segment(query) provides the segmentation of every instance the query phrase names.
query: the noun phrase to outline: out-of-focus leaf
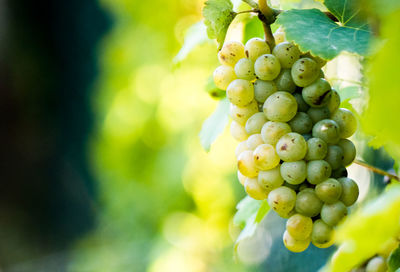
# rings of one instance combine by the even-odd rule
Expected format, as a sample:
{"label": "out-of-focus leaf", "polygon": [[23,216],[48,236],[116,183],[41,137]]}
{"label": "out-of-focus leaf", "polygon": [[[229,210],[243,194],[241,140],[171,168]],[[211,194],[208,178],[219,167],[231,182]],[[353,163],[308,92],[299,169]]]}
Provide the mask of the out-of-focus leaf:
{"label": "out-of-focus leaf", "polygon": [[263,27],[261,22],[258,18],[257,16],[254,16],[250,18],[245,22],[244,35],[244,41],[246,42],[250,39],[254,37],[264,38],[264,32]]}
{"label": "out-of-focus leaf", "polygon": [[355,266],[361,263],[375,254],[377,249],[381,247],[386,241],[398,234],[400,230],[400,226],[399,222],[400,218],[400,185],[396,184],[388,187],[386,192],[382,194],[376,199],[372,201],[356,212],[349,216],[345,222],[338,228],[336,235],[336,241],[341,245],[324,271],[338,272],[349,271]]}
{"label": "out-of-focus leaf", "polygon": [[212,40],[208,39],[207,32],[206,26],[205,26],[203,21],[199,21],[201,22],[196,23],[189,27],[185,35],[184,42],[180,50],[176,56],[174,58],[172,63],[177,64],[184,60],[188,55],[191,51],[192,51],[198,46],[208,42]]}
{"label": "out-of-focus leaf", "polygon": [[370,32],[367,24],[359,23],[359,19],[349,19],[349,15],[347,12],[345,17],[337,18],[340,20],[341,18],[349,20],[338,23],[334,22],[318,9],[310,9],[300,10],[294,9],[281,13],[278,17],[277,23],[282,25],[285,31],[287,39],[296,43],[303,52],[309,51],[314,55],[319,56],[325,59],[331,59],[337,56],[340,52],[345,51],[362,55],[366,55],[370,38]]}
{"label": "out-of-focus leaf", "polygon": [[358,86],[349,86],[347,87],[346,87],[338,89],[338,92],[342,101],[349,100],[356,98],[358,98],[361,96],[360,89]]}
{"label": "out-of-focus leaf", "polygon": [[218,107],[211,116],[204,121],[202,128],[199,134],[200,140],[203,147],[206,151],[210,150],[211,145],[215,140],[224,130],[229,120],[228,112],[229,110],[229,102],[227,98],[220,100]]}
{"label": "out-of-focus leaf", "polygon": [[208,37],[212,39],[216,38],[220,48],[222,47],[228,28],[235,16],[233,9],[233,5],[230,0],[208,0],[205,4],[203,11],[203,15],[205,19],[204,23],[207,27],[207,31]]}
{"label": "out-of-focus leaf", "polygon": [[208,92],[212,98],[221,99],[225,97],[226,95],[226,91],[220,89],[216,86],[212,76],[210,76],[207,81],[205,88],[206,92]]}
{"label": "out-of-focus leaf", "polygon": [[237,211],[233,219],[234,224],[243,228],[245,226],[246,222],[250,216],[256,214],[259,209],[261,205],[261,201],[257,200],[254,199],[248,196],[247,196],[241,200],[237,205]]}
{"label": "out-of-focus leaf", "polygon": [[400,247],[399,247],[393,251],[390,255],[388,259],[388,263],[389,271],[395,271],[400,268]]}
{"label": "out-of-focus leaf", "polygon": [[388,0],[358,0],[358,5],[362,10],[367,12],[369,14],[375,14],[379,16],[386,16],[390,14],[398,9],[400,9],[400,1]]}

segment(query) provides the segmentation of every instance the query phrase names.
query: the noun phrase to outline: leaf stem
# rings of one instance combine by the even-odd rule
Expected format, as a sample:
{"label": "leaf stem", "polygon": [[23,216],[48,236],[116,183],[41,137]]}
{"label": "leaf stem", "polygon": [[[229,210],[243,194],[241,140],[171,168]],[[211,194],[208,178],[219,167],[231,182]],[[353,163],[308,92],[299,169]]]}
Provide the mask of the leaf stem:
{"label": "leaf stem", "polygon": [[356,160],[353,162],[368,169],[380,175],[390,177],[388,178],[393,179],[399,181],[400,181],[400,177],[378,168],[370,165],[368,163],[358,160]]}

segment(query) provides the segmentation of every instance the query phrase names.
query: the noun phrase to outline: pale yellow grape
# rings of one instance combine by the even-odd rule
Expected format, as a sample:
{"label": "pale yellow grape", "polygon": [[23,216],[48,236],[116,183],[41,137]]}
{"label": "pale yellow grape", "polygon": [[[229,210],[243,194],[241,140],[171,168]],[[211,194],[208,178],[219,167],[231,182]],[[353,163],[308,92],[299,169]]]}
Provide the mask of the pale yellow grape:
{"label": "pale yellow grape", "polygon": [[305,156],[307,152],[307,143],[302,135],[297,133],[291,132],[280,138],[276,145],[276,149],[279,156],[283,161],[292,162],[302,160]]}
{"label": "pale yellow grape", "polygon": [[252,134],[261,133],[261,130],[263,126],[268,120],[263,112],[259,112],[257,113],[256,113],[249,118],[246,123],[245,128],[246,133],[251,135]]}
{"label": "pale yellow grape", "polygon": [[225,65],[221,65],[214,70],[213,77],[215,85],[220,89],[225,90],[226,90],[228,86],[231,82],[237,78],[234,69],[230,66]]}
{"label": "pale yellow grape", "polygon": [[261,144],[254,150],[253,154],[256,165],[257,166],[259,170],[267,170],[272,169],[279,165],[280,159],[278,155],[276,153],[275,149],[272,145],[268,144]]}
{"label": "pale yellow grape", "polygon": [[282,217],[288,217],[288,216],[292,211],[295,206],[296,202],[296,192],[292,189],[285,186],[281,186],[271,191],[268,197],[268,203],[271,208],[279,215]]}
{"label": "pale yellow grape", "polygon": [[265,40],[258,38],[253,38],[249,40],[248,40],[246,44],[245,45],[245,54],[248,58],[254,62],[255,62],[258,57],[264,54],[268,54],[271,52],[269,47]]}
{"label": "pale yellow grape", "polygon": [[245,126],[243,126],[234,120],[231,123],[230,130],[231,134],[235,140],[239,141],[243,141],[246,140],[249,136],[246,131],[244,127]]}
{"label": "pale yellow grape", "polygon": [[369,261],[365,269],[366,272],[384,272],[388,271],[388,269],[386,261],[383,257],[379,256],[377,256],[369,260]]}
{"label": "pale yellow grape", "polygon": [[234,71],[237,77],[243,79],[252,80],[256,78],[254,71],[254,62],[251,60],[247,58],[241,58],[236,64],[234,68]]}
{"label": "pale yellow grape", "polygon": [[291,251],[294,252],[298,253],[303,251],[307,249],[310,243],[310,238],[307,238],[303,240],[297,239],[295,239],[292,235],[291,236],[287,230],[284,233],[283,237],[283,241],[286,248]]}
{"label": "pale yellow grape", "polygon": [[245,141],[243,141],[239,143],[236,148],[235,151],[236,158],[240,157],[239,156],[243,151],[250,150],[247,145],[247,142]]}
{"label": "pale yellow grape", "polygon": [[310,237],[313,227],[313,222],[311,218],[300,214],[296,214],[292,216],[291,216],[286,223],[286,229],[293,238],[297,239],[304,240]]}
{"label": "pale yellow grape", "polygon": [[245,182],[245,181],[247,178],[248,177],[244,176],[238,169],[237,174],[237,176],[239,181],[243,186]]}
{"label": "pale yellow grape", "polygon": [[254,67],[255,73],[257,77],[263,80],[272,80],[276,78],[279,74],[281,69],[281,66],[279,61],[274,55],[270,54],[264,54],[259,57],[255,62]]}
{"label": "pale yellow grape", "polygon": [[279,187],[284,183],[284,179],[282,177],[280,173],[280,165],[278,164],[275,168],[268,170],[263,171],[259,171],[258,178],[258,183],[267,190],[271,191]]}
{"label": "pale yellow grape", "polygon": [[254,90],[253,85],[250,81],[243,79],[236,79],[230,83],[227,88],[227,96],[230,102],[235,105],[242,107],[248,105],[254,98]]}
{"label": "pale yellow grape", "polygon": [[259,171],[256,166],[253,155],[253,151],[249,150],[246,150],[241,153],[238,158],[238,169],[241,173],[247,177],[255,177],[258,175],[258,171]]}
{"label": "pale yellow grape", "polygon": [[357,128],[357,120],[355,116],[350,110],[344,108],[340,108],[334,112],[331,117],[331,119],[335,121],[339,126],[340,130],[340,134],[339,132],[341,138],[347,138],[353,135],[355,132]]}
{"label": "pale yellow grape", "polygon": [[222,48],[219,52],[218,54],[218,58],[221,64],[224,65],[232,66],[232,67],[236,64],[238,60],[245,57],[244,48],[243,44],[241,42],[235,41],[228,41],[227,43],[226,41]]}
{"label": "pale yellow grape", "polygon": [[268,97],[263,106],[263,110],[268,119],[272,121],[281,122],[286,122],[292,119],[296,115],[297,111],[297,107],[298,107],[296,99],[288,92],[278,91]]}
{"label": "pale yellow grape", "polygon": [[257,178],[246,178],[244,185],[246,193],[251,197],[254,199],[258,200],[262,200],[267,198],[268,196],[269,191],[268,191],[264,188],[258,184],[258,182]]}
{"label": "pale yellow grape", "polygon": [[276,56],[280,62],[282,68],[291,68],[294,63],[300,58],[301,53],[297,46],[292,43],[288,42],[284,42],[277,44],[273,50],[272,54]]}
{"label": "pale yellow grape", "polygon": [[286,134],[291,132],[291,128],[290,127],[287,123],[281,122],[268,121],[268,122],[263,125],[261,132],[262,137],[265,143],[275,146],[279,139]]}
{"label": "pale yellow grape", "polygon": [[250,136],[249,137],[246,141],[248,149],[250,150],[254,150],[260,145],[264,144],[264,142],[262,138],[261,134],[254,134]]}
{"label": "pale yellow grape", "polygon": [[241,107],[231,104],[230,107],[230,111],[229,113],[232,119],[244,126],[249,118],[256,113],[259,112],[258,104],[257,101],[253,100],[247,105],[243,107]]}

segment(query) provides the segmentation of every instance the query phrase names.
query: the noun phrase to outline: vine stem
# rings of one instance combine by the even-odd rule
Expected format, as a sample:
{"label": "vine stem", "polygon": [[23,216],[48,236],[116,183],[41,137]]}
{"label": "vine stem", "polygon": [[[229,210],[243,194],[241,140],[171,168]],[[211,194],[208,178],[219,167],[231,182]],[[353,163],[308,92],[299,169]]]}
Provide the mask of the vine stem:
{"label": "vine stem", "polygon": [[358,160],[356,160],[353,162],[368,169],[380,175],[390,177],[388,178],[394,179],[398,181],[400,181],[400,177],[378,168],[370,165],[365,162]]}
{"label": "vine stem", "polygon": [[259,0],[259,9],[261,13],[259,15],[259,19],[262,21],[264,30],[265,38],[266,43],[268,44],[271,50],[272,51],[275,46],[275,41],[270,25],[275,22],[276,18],[276,14],[274,10],[268,6],[267,1],[268,0]]}

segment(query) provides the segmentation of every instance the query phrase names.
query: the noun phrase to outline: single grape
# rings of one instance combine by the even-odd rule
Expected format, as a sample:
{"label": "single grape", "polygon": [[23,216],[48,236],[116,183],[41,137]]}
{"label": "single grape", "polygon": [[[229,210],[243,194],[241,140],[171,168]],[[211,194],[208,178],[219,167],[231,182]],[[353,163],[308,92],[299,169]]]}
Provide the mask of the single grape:
{"label": "single grape", "polygon": [[247,121],[245,127],[245,132],[250,135],[252,134],[261,133],[261,130],[264,124],[268,121],[264,113],[262,112],[258,112],[251,116]]}
{"label": "single grape", "polygon": [[258,57],[264,54],[270,54],[270,49],[267,43],[263,39],[259,38],[251,38],[246,42],[245,47],[245,54],[248,58],[254,62],[255,62]]}
{"label": "single grape", "polygon": [[349,110],[344,108],[340,108],[334,112],[331,117],[331,119],[335,121],[339,126],[340,130],[340,137],[343,138],[347,138],[353,135],[357,128],[357,121],[355,115]]}
{"label": "single grape", "polygon": [[300,58],[301,53],[297,46],[289,42],[284,42],[277,44],[273,50],[272,54],[276,56],[278,59],[280,63],[282,68],[291,68],[296,61]]}
{"label": "single grape", "polygon": [[298,106],[298,111],[301,112],[306,112],[308,111],[310,107],[304,100],[301,94],[299,93],[294,93],[293,95],[297,102]]}
{"label": "single grape", "polygon": [[230,111],[229,113],[232,119],[244,126],[249,118],[256,113],[259,112],[257,103],[254,99],[251,103],[243,107],[241,107],[231,104],[230,107]]}
{"label": "single grape", "polygon": [[302,93],[303,98],[305,102],[309,105],[313,107],[322,107],[327,105],[331,97],[331,86],[325,79],[319,78],[314,81],[314,82],[307,86],[303,88]]}
{"label": "single grape", "polygon": [[259,170],[267,170],[272,169],[279,165],[280,159],[278,155],[276,153],[275,149],[272,145],[268,144],[261,144],[254,150],[253,154],[255,163]]}
{"label": "single grape", "polygon": [[259,171],[258,178],[258,183],[267,190],[270,191],[279,187],[284,183],[284,181],[280,173],[280,165],[278,164],[275,168],[268,170],[263,171]]}
{"label": "single grape", "polygon": [[315,185],[320,183],[329,178],[331,174],[332,169],[328,162],[327,162],[323,160],[312,160],[314,161],[309,161],[307,164],[307,178],[308,182]]}
{"label": "single grape", "polygon": [[213,77],[215,85],[220,89],[225,90],[226,90],[228,86],[231,82],[237,78],[234,69],[230,66],[225,65],[221,65],[214,70]]}
{"label": "single grape", "polygon": [[340,201],[338,201],[331,204],[327,204],[327,203],[322,206],[321,213],[321,219],[328,225],[333,227],[334,226],[338,224],[347,214],[347,209],[345,205]]}
{"label": "single grape", "polygon": [[326,107],[317,108],[311,107],[307,112],[307,113],[311,119],[313,124],[325,119],[329,119],[330,117],[330,112],[328,108]]}
{"label": "single grape", "polygon": [[343,166],[342,162],[344,157],[342,148],[336,145],[329,145],[328,147],[328,151],[326,157],[323,159],[326,161],[331,165],[333,171]]}
{"label": "single grape", "polygon": [[301,214],[305,216],[312,217],[316,216],[320,213],[323,203],[318,197],[313,189],[309,188],[311,189],[305,189],[301,191],[297,194],[297,197],[295,207],[296,212]]}
{"label": "single grape", "polygon": [[333,242],[333,235],[334,231],[333,228],[328,225],[323,221],[319,219],[314,222],[313,229],[311,235],[311,241],[316,247],[323,248],[329,247]]}
{"label": "single grape", "polygon": [[264,142],[262,139],[262,138],[261,134],[252,134],[254,135],[250,135],[248,139],[246,141],[247,145],[249,149],[250,150],[254,150],[259,146],[265,143]]}
{"label": "single grape", "polygon": [[248,145],[247,147],[247,142],[245,141],[243,141],[239,143],[236,148],[235,151],[236,158],[238,158],[240,154],[244,151],[249,150]]}
{"label": "single grape", "polygon": [[321,68],[325,65],[327,61],[317,56],[313,56],[310,52],[308,52],[304,54],[300,57],[305,58],[310,58],[314,60],[317,64],[319,68]]}
{"label": "single grape", "polygon": [[291,251],[294,252],[298,253],[303,251],[307,249],[310,243],[310,238],[307,238],[303,240],[297,239],[295,239],[292,235],[291,236],[287,230],[284,233],[283,237],[283,241],[286,248]]}
{"label": "single grape", "polygon": [[303,159],[304,158],[307,151],[307,144],[305,140],[301,135],[297,133],[291,132],[281,137],[277,143],[276,146],[277,153],[280,158],[284,161],[298,161]]}
{"label": "single grape", "polygon": [[256,178],[246,178],[244,185],[246,193],[251,197],[254,199],[258,200],[262,200],[267,198],[269,192],[264,188],[258,184],[258,179]]}
{"label": "single grape", "polygon": [[313,222],[311,218],[309,217],[304,216],[300,214],[295,214],[290,217],[286,223],[286,229],[293,238],[303,240],[309,238],[312,232],[313,226]]}
{"label": "single grape", "polygon": [[331,204],[339,200],[340,197],[342,193],[342,188],[341,183],[336,180],[337,179],[330,178],[328,179],[327,179],[321,183],[320,183],[315,187],[315,191],[317,195],[322,201],[326,203]]}
{"label": "single grape", "polygon": [[307,169],[305,161],[301,160],[300,161],[288,162],[283,162],[280,169],[281,173],[281,175],[285,181],[289,182],[288,183],[296,185],[296,184],[300,184],[305,180],[307,173]]}
{"label": "single grape", "polygon": [[247,58],[241,58],[236,64],[234,68],[234,71],[237,77],[241,79],[251,80],[255,79],[254,65],[253,61]]}
{"label": "single grape", "polygon": [[339,181],[342,187],[342,193],[340,197],[340,201],[343,202],[344,205],[349,206],[353,205],[356,201],[358,199],[359,191],[358,185],[352,179],[345,177],[341,177],[343,178],[338,178],[338,183]]}
{"label": "single grape", "polygon": [[238,170],[244,175],[251,178],[257,176],[259,171],[256,166],[253,155],[253,151],[249,150],[245,150],[239,155],[238,160]]}
{"label": "single grape", "polygon": [[326,143],[331,144],[337,143],[340,139],[340,130],[338,124],[334,121],[329,119],[325,119],[320,121],[315,124],[312,130],[312,133],[313,137],[316,137],[321,139],[326,142]]}
{"label": "single grape", "polygon": [[254,98],[254,90],[253,85],[250,81],[243,79],[235,79],[235,80],[231,82],[227,88],[227,96],[230,102],[235,105],[241,107],[243,107],[249,104]]}
{"label": "single grape", "polygon": [[338,143],[337,145],[341,147],[343,151],[343,160],[342,162],[343,166],[347,166],[351,164],[354,160],[356,155],[356,149],[354,145],[350,140],[346,139],[341,139]]}
{"label": "single grape", "polygon": [[286,123],[280,122],[269,121],[263,125],[261,132],[262,137],[265,143],[271,144],[271,145],[275,146],[279,139],[286,134],[290,132],[291,132],[291,130],[290,126]]}
{"label": "single grape", "polygon": [[327,145],[322,139],[318,138],[310,138],[307,142],[307,152],[305,156],[306,161],[316,160],[320,160],[324,159],[327,153],[328,147]]}
{"label": "single grape", "polygon": [[238,60],[245,57],[244,48],[243,44],[239,42],[235,41],[227,41],[229,42],[225,42],[222,48],[218,53],[218,58],[221,64],[223,65],[234,66]]}
{"label": "single grape", "polygon": [[315,61],[309,58],[301,58],[296,61],[293,65],[291,70],[291,74],[294,82],[297,86],[301,87],[305,87],[309,85],[316,80],[319,74],[319,69]]}
{"label": "single grape", "polygon": [[254,82],[254,96],[256,100],[260,103],[264,103],[265,101],[269,96],[277,91],[277,87],[275,82],[273,81],[266,81],[258,79]]}
{"label": "single grape", "polygon": [[332,113],[333,113],[339,108],[341,100],[340,99],[339,93],[334,89],[332,87],[331,97],[329,101],[328,102],[327,106],[331,114]]}
{"label": "single grape", "polygon": [[383,257],[379,256],[377,256],[369,260],[369,261],[365,269],[365,272],[384,272],[388,271],[388,269],[386,261]]}
{"label": "single grape", "polygon": [[266,54],[262,55],[255,61],[254,68],[257,77],[263,80],[272,80],[276,78],[279,74],[281,69],[281,66],[278,59],[273,55],[271,54]]}
{"label": "single grape", "polygon": [[274,80],[276,84],[278,91],[285,91],[291,93],[292,93],[296,90],[296,86],[292,78],[290,69],[282,69],[280,73],[276,79]]}
{"label": "single grape", "polygon": [[282,217],[287,217],[288,215],[293,209],[295,205],[296,201],[296,192],[293,190],[287,187],[283,186],[280,187],[275,189],[271,191],[268,197],[268,203],[271,208]]}
{"label": "single grape", "polygon": [[300,134],[305,134],[310,132],[313,126],[313,124],[310,118],[307,113],[301,112],[297,112],[297,113],[294,118],[289,121],[288,123],[290,126],[293,132],[296,132]]}
{"label": "single grape", "polygon": [[232,137],[238,141],[242,141],[246,140],[249,136],[246,131],[244,127],[240,124],[237,122],[233,120],[231,123],[230,130]]}
{"label": "single grape", "polygon": [[273,94],[267,98],[264,104],[263,110],[267,118],[272,121],[281,122],[286,122],[292,119],[296,115],[297,109],[297,103],[294,97],[290,93],[286,92],[282,92],[278,91]]}
{"label": "single grape", "polygon": [[346,168],[342,166],[343,167],[339,167],[339,168],[332,171],[331,177],[337,179],[343,177],[347,177],[348,173],[347,174],[347,170]]}

